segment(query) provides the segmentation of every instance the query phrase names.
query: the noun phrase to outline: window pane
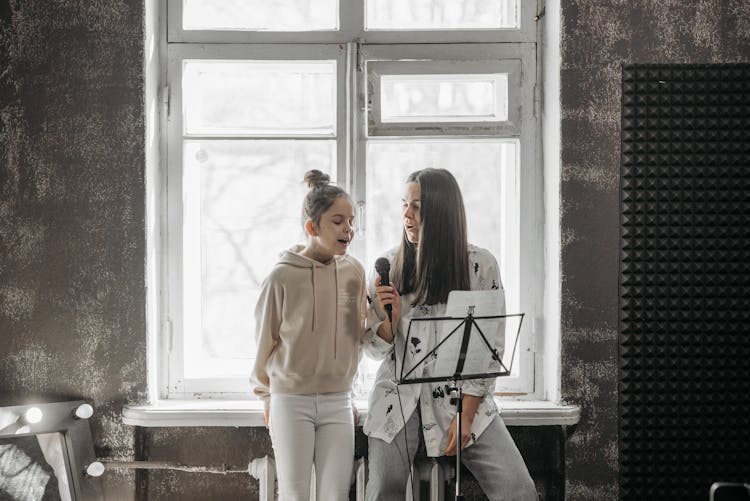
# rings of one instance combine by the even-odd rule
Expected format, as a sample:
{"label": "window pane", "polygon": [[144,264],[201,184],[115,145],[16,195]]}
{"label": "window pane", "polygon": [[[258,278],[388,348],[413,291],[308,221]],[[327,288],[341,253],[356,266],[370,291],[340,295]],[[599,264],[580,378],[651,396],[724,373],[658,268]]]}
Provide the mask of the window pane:
{"label": "window pane", "polygon": [[255,356],[254,334],[255,322],[253,314],[261,283],[276,262],[280,252],[303,240],[301,217],[302,204],[307,188],[302,181],[305,171],[316,167],[335,178],[335,141],[248,141],[185,141],[184,148],[183,196],[184,200],[184,290],[185,378],[248,376],[250,360]]}
{"label": "window pane", "polygon": [[497,29],[518,27],[517,0],[366,0],[366,30],[439,30],[462,29]]}
{"label": "window pane", "polygon": [[185,134],[210,135],[280,135],[301,134],[334,136],[336,127],[336,61],[330,60],[316,61],[270,61],[184,60],[183,65],[183,92],[184,130]]}
{"label": "window pane", "polygon": [[478,74],[475,75],[381,75],[381,122],[473,122],[506,121],[508,105],[508,74]]}
{"label": "window pane", "polygon": [[183,30],[229,30],[252,31],[298,31],[337,30],[339,25],[337,0],[183,0]]}
{"label": "window pane", "polygon": [[[393,140],[389,141],[369,141],[367,147],[366,243],[366,270],[372,270],[376,259],[385,251],[400,244],[402,232],[402,200],[405,180],[411,172],[427,167],[448,169],[455,176],[462,192],[466,209],[469,242],[491,251],[498,260],[506,293],[507,312],[514,313],[519,312],[519,229],[518,166],[520,146],[517,140],[476,141],[472,140]],[[511,347],[517,323],[508,322],[506,346]]]}

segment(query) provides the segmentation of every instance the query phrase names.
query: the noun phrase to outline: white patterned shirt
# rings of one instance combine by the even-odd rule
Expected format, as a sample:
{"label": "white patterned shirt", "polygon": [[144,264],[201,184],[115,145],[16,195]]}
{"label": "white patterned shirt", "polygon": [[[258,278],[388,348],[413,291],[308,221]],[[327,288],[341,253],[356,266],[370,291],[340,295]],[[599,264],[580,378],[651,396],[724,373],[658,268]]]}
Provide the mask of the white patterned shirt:
{"label": "white patterned shirt", "polygon": [[[368,326],[363,342],[365,353],[371,358],[383,360],[377,372],[374,388],[370,393],[368,414],[363,429],[365,434],[390,443],[416,409],[419,402],[424,440],[428,456],[433,457],[441,456],[447,444],[447,431],[456,413],[456,407],[450,403],[450,396],[447,390],[448,383],[443,381],[437,382],[396,385],[396,358],[398,358],[398,370],[401,371],[401,358],[405,357],[403,364],[407,368],[412,367],[435,347],[438,329],[437,322],[425,321],[412,323],[409,335],[409,346],[404,355],[404,345],[409,322],[412,318],[444,316],[446,307],[445,303],[428,306],[410,306],[416,294],[411,293],[402,297],[402,316],[396,334],[394,344],[388,343],[375,333],[386,314],[379,308],[374,289],[374,280],[377,275],[373,273],[369,285],[369,294],[372,299],[371,311],[368,317]],[[467,380],[460,382],[464,394],[483,397],[472,425],[470,447],[499,412],[493,398],[495,378]],[[489,251],[469,244],[470,280],[471,290],[503,290],[496,259]],[[421,374],[411,374],[409,378],[432,377],[432,363],[421,364]],[[502,357],[504,342],[504,329],[497,329],[495,347]],[[500,364],[493,359],[484,372],[500,372]],[[392,249],[384,255],[392,262],[398,249]],[[505,314],[504,293],[502,295],[501,314]]]}

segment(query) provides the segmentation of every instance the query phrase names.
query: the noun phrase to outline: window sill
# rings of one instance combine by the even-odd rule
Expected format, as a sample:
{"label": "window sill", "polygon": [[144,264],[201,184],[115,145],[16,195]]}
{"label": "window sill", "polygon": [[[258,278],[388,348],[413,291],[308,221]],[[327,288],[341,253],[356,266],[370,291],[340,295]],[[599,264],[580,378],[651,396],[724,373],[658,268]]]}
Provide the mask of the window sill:
{"label": "window sill", "polygon": [[[180,400],[163,400],[154,404],[146,405],[126,405],[123,409],[123,423],[129,425],[148,427],[186,427],[197,426],[264,427],[262,404],[258,401]],[[578,423],[580,416],[580,407],[573,405],[567,405],[546,401],[532,401],[502,400],[496,398],[507,426],[546,426],[561,425],[566,426]],[[367,401],[355,401],[361,416],[366,415]]]}

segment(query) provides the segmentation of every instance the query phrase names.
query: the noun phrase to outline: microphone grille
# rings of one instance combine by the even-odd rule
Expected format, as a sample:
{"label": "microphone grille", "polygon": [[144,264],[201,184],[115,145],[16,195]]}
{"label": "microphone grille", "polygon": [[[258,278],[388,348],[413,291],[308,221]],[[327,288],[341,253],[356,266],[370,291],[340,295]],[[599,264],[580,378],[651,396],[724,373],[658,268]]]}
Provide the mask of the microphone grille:
{"label": "microphone grille", "polygon": [[378,258],[375,262],[375,270],[380,274],[391,271],[390,270],[390,263],[388,259],[384,257],[380,257],[382,258]]}

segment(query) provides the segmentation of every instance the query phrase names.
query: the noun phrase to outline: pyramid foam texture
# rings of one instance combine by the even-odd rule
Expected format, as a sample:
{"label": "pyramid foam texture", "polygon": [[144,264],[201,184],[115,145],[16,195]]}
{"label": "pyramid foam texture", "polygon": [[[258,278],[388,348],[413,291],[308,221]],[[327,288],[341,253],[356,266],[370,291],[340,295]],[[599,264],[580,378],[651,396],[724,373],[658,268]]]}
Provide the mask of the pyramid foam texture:
{"label": "pyramid foam texture", "polygon": [[624,65],[622,72],[621,140],[619,321],[619,432],[620,496],[621,500],[707,500],[712,481],[750,481],[750,64],[726,65]]}

